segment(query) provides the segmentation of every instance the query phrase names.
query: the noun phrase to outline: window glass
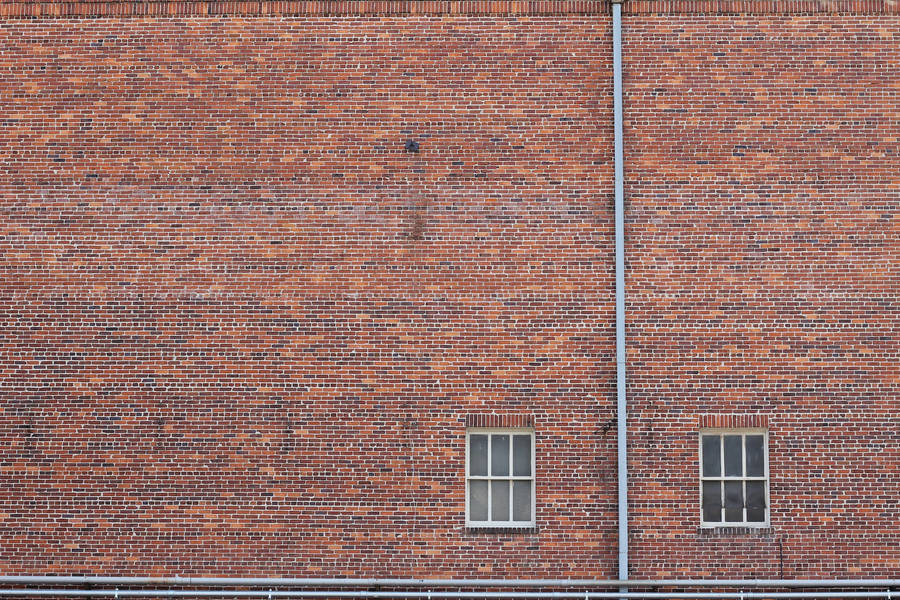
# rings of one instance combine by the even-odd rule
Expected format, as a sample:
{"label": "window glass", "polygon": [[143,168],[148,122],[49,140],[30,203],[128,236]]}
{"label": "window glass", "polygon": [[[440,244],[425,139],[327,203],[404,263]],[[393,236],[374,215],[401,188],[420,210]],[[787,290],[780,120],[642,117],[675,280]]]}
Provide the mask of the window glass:
{"label": "window glass", "polygon": [[743,475],[742,464],[742,436],[738,435],[726,435],[724,438],[724,452],[725,476],[739,476]]}
{"label": "window glass", "polygon": [[703,521],[716,522],[721,521],[721,483],[718,481],[705,481],[703,484],[703,497],[702,501]]}
{"label": "window glass", "polygon": [[469,510],[470,512],[470,519],[476,521],[486,521],[488,518],[488,482],[484,480],[473,480],[469,482],[470,496]]}
{"label": "window glass", "polygon": [[516,476],[531,476],[531,435],[517,435],[513,437],[513,474]]}
{"label": "window glass", "polygon": [[504,476],[509,475],[509,435],[491,435],[491,476]]}
{"label": "window glass", "polygon": [[469,439],[469,443],[470,475],[479,476],[487,476],[487,435],[476,435],[472,434]]}
{"label": "window glass", "polygon": [[734,522],[738,522],[743,521],[743,482],[739,481],[724,481],[725,497],[725,521]]}
{"label": "window glass", "polygon": [[703,476],[710,477],[718,477],[721,473],[720,436],[716,435],[704,435],[702,438],[703,448],[702,446],[703,462]]}
{"label": "window glass", "polygon": [[760,435],[746,435],[746,475],[749,477],[760,477],[764,476],[764,436]]}
{"label": "window glass", "polygon": [[509,495],[509,482],[504,480],[491,482],[492,506],[492,513],[491,517],[493,521],[506,521],[510,520],[509,505],[510,500]]}
{"label": "window glass", "polygon": [[747,521],[752,522],[761,522],[765,521],[765,481],[746,481],[747,503]]}
{"label": "window glass", "polygon": [[528,481],[515,481],[513,484],[513,519],[516,521],[531,521],[531,513],[532,483],[529,479]]}

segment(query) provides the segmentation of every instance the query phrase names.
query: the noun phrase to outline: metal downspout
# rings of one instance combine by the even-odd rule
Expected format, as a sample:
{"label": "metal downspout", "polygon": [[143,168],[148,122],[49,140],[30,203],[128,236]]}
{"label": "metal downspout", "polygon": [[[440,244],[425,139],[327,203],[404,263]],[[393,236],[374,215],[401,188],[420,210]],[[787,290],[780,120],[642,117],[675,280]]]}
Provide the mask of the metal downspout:
{"label": "metal downspout", "polygon": [[623,95],[621,15],[622,0],[612,0],[614,100],[614,184],[615,208],[616,343],[617,427],[618,529],[618,579],[623,581],[629,578],[628,548],[627,443],[626,362],[625,321],[625,280],[624,195]]}

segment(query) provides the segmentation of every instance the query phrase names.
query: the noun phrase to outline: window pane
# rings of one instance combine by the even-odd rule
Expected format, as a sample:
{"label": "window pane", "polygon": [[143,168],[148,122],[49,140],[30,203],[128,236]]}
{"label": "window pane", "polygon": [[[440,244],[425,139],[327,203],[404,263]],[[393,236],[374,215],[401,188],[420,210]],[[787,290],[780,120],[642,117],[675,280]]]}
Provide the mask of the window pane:
{"label": "window pane", "polygon": [[491,435],[491,473],[495,476],[509,476],[509,451],[510,435]]}
{"label": "window pane", "polygon": [[704,435],[702,438],[703,477],[717,477],[721,475],[720,451],[720,436],[716,435]]}
{"label": "window pane", "polygon": [[721,484],[717,481],[711,482],[706,480],[703,484],[703,496],[702,500],[703,520],[709,522],[721,522]]}
{"label": "window pane", "polygon": [[756,476],[760,477],[764,475],[764,436],[760,435],[748,435],[746,438],[746,475],[751,477]]}
{"label": "window pane", "polygon": [[765,481],[746,481],[747,505],[747,520],[750,522],[765,522]]}
{"label": "window pane", "polygon": [[492,521],[508,521],[510,517],[509,514],[509,481],[491,481],[492,509]]}
{"label": "window pane", "polygon": [[483,480],[472,480],[469,482],[470,496],[469,501],[470,521],[488,521],[488,482]]}
{"label": "window pane", "polygon": [[738,522],[743,521],[743,482],[739,481],[726,481],[724,485],[725,487],[725,521],[734,522]]}
{"label": "window pane", "polygon": [[469,435],[469,445],[470,443],[469,454],[470,463],[469,465],[470,475],[477,476],[487,476],[487,435]]}
{"label": "window pane", "polygon": [[725,471],[725,476],[742,476],[742,436],[738,435],[724,435]]}
{"label": "window pane", "polygon": [[532,481],[515,481],[513,484],[513,520],[518,521],[531,521],[531,497]]}
{"label": "window pane", "polygon": [[513,438],[513,474],[516,476],[531,476],[531,435],[515,435]]}

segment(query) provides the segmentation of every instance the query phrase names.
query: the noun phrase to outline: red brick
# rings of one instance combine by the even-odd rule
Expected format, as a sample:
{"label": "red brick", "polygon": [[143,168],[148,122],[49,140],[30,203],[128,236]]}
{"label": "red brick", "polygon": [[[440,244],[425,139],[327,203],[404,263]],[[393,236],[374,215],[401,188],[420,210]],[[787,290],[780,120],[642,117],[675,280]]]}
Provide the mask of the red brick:
{"label": "red brick", "polygon": [[[0,564],[4,573],[45,573],[614,578],[616,570],[611,44],[607,2],[292,2],[8,2],[0,5],[0,195],[3,199],[0,371],[0,477]],[[633,577],[884,577],[897,575],[900,483],[898,396],[900,253],[896,51],[900,37],[897,2],[629,1],[625,8],[626,161]],[[537,532],[467,533],[464,512],[465,427],[535,427],[537,460]],[[766,427],[770,434],[772,528],[763,531],[699,530],[697,434],[701,427]],[[421,143],[417,155],[403,151],[409,138]]]}

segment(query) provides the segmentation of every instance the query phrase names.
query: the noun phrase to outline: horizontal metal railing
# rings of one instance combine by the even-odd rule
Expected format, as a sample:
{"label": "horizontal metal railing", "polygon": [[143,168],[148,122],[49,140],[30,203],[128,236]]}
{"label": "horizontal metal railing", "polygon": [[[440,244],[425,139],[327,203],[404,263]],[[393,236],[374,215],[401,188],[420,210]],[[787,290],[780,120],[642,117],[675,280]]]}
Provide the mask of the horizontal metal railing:
{"label": "horizontal metal railing", "polygon": [[0,576],[0,597],[192,598],[387,598],[432,600],[451,599],[537,599],[581,600],[624,599],[733,600],[873,599],[900,600],[900,579],[702,579],[622,580],[560,579],[425,579],[381,578],[281,578],[66,576],[7,576]]}

